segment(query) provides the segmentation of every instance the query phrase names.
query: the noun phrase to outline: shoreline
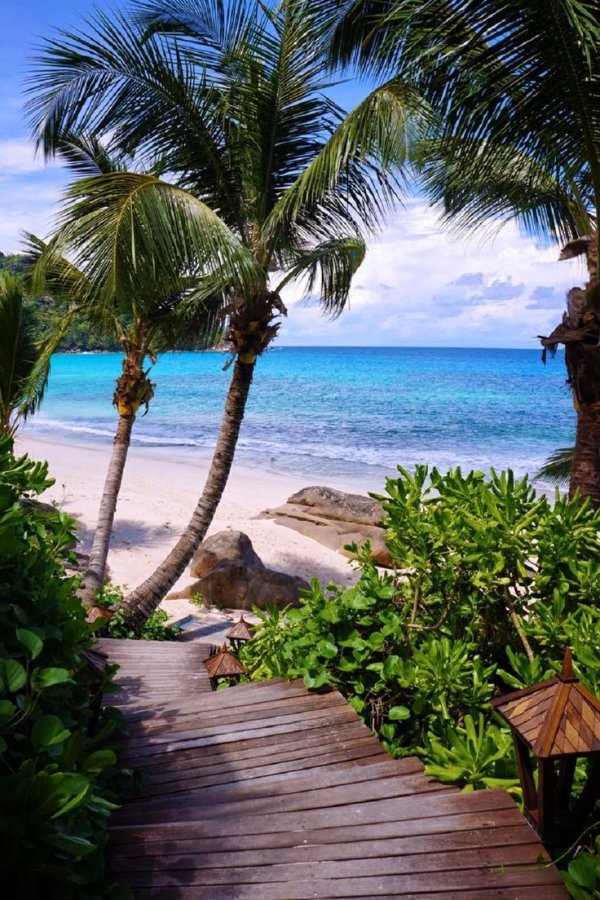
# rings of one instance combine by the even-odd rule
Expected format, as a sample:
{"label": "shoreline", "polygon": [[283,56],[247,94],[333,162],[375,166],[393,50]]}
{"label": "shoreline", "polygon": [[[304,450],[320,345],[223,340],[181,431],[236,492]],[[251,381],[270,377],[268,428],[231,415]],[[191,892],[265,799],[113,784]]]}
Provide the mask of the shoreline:
{"label": "shoreline", "polygon": [[[205,480],[209,460],[173,449],[134,446],[130,449],[118,504],[109,561],[111,583],[132,589],[145,579],[164,558],[189,520]],[[208,534],[227,529],[238,530],[248,534],[256,551],[266,566],[309,580],[315,576],[325,582],[350,583],[354,580],[352,568],[345,557],[313,540],[269,520],[256,518],[262,510],[284,503],[291,494],[310,484],[324,484],[357,493],[367,493],[369,484],[352,483],[347,479],[309,479],[305,476],[285,475],[262,468],[251,468],[234,462],[229,482]],[[56,482],[42,497],[77,518],[80,546],[85,552],[90,546],[112,443],[70,443],[40,437],[25,427],[16,434],[15,449],[16,454],[28,453],[34,459],[49,461],[49,474]],[[185,572],[172,590],[179,591],[194,579]],[[172,601],[166,603],[167,612],[173,612]]]}

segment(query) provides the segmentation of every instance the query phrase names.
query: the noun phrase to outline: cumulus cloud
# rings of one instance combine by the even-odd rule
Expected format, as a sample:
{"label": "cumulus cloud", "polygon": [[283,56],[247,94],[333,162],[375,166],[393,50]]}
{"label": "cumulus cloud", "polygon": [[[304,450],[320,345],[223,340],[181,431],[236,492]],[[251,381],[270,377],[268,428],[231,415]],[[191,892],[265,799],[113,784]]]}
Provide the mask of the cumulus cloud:
{"label": "cumulus cloud", "polygon": [[0,139],[0,179],[2,180],[41,171],[46,168],[46,164],[42,157],[36,154],[32,142],[21,138]]}
{"label": "cumulus cloud", "polygon": [[[422,200],[414,199],[370,246],[351,293],[349,308],[333,323],[321,319],[314,303],[310,309],[293,306],[300,293],[297,288],[290,291],[285,299],[292,308],[282,330],[282,343],[438,346],[494,346],[537,347],[536,334],[550,332],[557,321],[566,290],[582,280],[583,274],[576,261],[558,263],[556,248],[540,248],[534,240],[520,233],[515,224],[509,224],[498,233],[493,241],[483,244],[476,238],[458,238],[443,229],[435,213]],[[551,301],[544,288],[551,284],[555,293]],[[416,233],[420,239],[417,248],[412,239]]]}
{"label": "cumulus cloud", "polygon": [[470,286],[468,287],[480,286],[484,284],[484,276],[482,272],[475,273],[466,273],[448,284],[451,286]]}
{"label": "cumulus cloud", "polygon": [[533,309],[559,309],[565,306],[565,292],[550,286],[540,285],[530,294],[528,308]]}

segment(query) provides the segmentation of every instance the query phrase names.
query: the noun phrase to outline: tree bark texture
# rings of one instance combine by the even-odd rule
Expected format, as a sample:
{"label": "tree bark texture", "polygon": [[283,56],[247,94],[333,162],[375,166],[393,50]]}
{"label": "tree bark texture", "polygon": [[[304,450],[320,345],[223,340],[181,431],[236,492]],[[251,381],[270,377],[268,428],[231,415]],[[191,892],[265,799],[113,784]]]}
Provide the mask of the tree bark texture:
{"label": "tree bark texture", "polygon": [[545,356],[547,349],[553,354],[560,343],[564,345],[568,382],[572,389],[577,419],[576,439],[570,478],[569,497],[573,499],[577,495],[583,500],[588,498],[594,507],[600,508],[600,283],[598,279],[598,235],[594,233],[570,241],[561,252],[561,259],[571,259],[585,254],[589,279],[584,289],[575,287],[567,292],[567,308],[561,324],[546,338],[541,338]]}
{"label": "tree bark texture", "polygon": [[205,536],[217,509],[227,482],[233,461],[240,429],[252,380],[255,363],[243,363],[238,357],[233,371],[217,442],[204,488],[188,525],[173,548],[152,575],[127,596],[117,607],[125,612],[126,623],[137,629],[153,612],[184,571]]}
{"label": "tree bark texture", "polygon": [[594,507],[600,507],[600,348],[597,342],[597,329],[593,328],[590,335],[573,342],[565,341],[565,360],[571,386],[573,390],[577,421],[576,436],[568,497],[573,498],[577,493],[582,499],[589,498]]}
{"label": "tree bark texture", "polygon": [[600,403],[593,404],[581,404],[578,410],[576,438],[571,473],[569,492],[570,500],[578,493],[582,498],[589,498],[594,507],[600,508]]}
{"label": "tree bark texture", "polygon": [[84,587],[81,599],[86,606],[94,606],[96,594],[102,589],[104,582],[109,548],[118,498],[130,443],[132,429],[136,415],[129,416],[120,416],[113,444],[113,448],[105,483],[95,532],[87,569],[84,578]]}

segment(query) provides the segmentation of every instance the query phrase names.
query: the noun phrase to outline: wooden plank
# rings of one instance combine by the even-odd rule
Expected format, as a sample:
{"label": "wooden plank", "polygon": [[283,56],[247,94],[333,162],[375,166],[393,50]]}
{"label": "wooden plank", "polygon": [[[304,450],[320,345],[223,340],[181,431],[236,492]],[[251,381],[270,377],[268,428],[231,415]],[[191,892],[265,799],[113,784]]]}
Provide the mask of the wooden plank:
{"label": "wooden plank", "polygon": [[296,846],[255,848],[246,850],[238,849],[232,840],[228,848],[214,851],[205,850],[204,841],[180,840],[158,846],[155,844],[116,846],[111,854],[112,868],[116,871],[144,870],[150,863],[162,868],[170,867],[175,862],[177,869],[193,866],[226,870],[231,867],[252,866],[269,866],[286,863],[335,861],[404,856],[408,857],[491,848],[504,849],[513,845],[527,845],[530,852],[533,845],[537,850],[537,842],[533,833],[523,834],[521,829],[505,827],[496,829],[472,829],[463,832],[365,840],[361,837],[353,841],[330,843],[322,840],[309,844],[304,837]]}
{"label": "wooden plank", "polygon": [[229,752],[229,748],[214,755],[207,751],[205,755],[188,760],[180,767],[173,766],[166,770],[158,769],[152,773],[152,784],[173,783],[193,777],[204,777],[239,772],[249,779],[254,777],[254,770],[272,766],[294,764],[306,760],[309,768],[313,760],[330,753],[346,752],[352,754],[362,748],[375,748],[381,755],[382,759],[389,758],[377,740],[371,735],[357,737],[353,735],[324,745],[321,738],[308,736],[301,745],[291,742],[271,746],[258,753],[253,746],[236,752]]}
{"label": "wooden plank", "polygon": [[[550,868],[537,867],[530,851],[513,847],[514,866],[504,866],[502,855],[492,850],[461,853],[464,859],[457,868],[456,854],[450,854],[437,865],[419,857],[352,861],[348,866],[343,862],[288,866],[232,868],[225,871],[216,869],[189,870],[169,869],[127,873],[127,882],[132,888],[167,887],[171,889],[192,886],[201,892],[198,896],[217,898],[231,896],[238,899],[257,895],[247,889],[258,888],[263,898],[349,897],[390,895],[402,898],[408,892],[490,888],[559,884],[559,875]],[[410,863],[420,859],[414,868]],[[283,885],[287,893],[280,893]],[[373,893],[364,893],[367,888]]]}
{"label": "wooden plank", "polygon": [[114,827],[111,833],[110,851],[118,855],[159,854],[180,846],[184,849],[191,844],[202,846],[203,852],[256,850],[309,845],[325,845],[356,844],[358,834],[363,841],[391,840],[401,838],[409,843],[415,841],[419,844],[431,837],[442,844],[447,834],[452,838],[462,833],[485,832],[490,834],[490,846],[496,844],[495,835],[512,834],[514,843],[527,843],[534,833],[514,806],[476,814],[464,813],[399,820],[395,817],[370,823],[362,822],[323,828],[306,826],[297,830],[261,831],[252,818],[245,820],[246,832],[230,834],[226,824],[221,827],[211,822],[177,823],[166,823],[164,829],[153,826],[135,826]]}
{"label": "wooden plank", "polygon": [[[178,739],[191,731],[196,732],[199,726],[206,733],[211,726],[221,732],[228,724],[237,725],[248,720],[248,712],[222,710],[221,715],[208,718],[200,708],[192,714],[187,714],[182,717],[173,710],[169,710],[164,717],[158,720],[152,718],[143,723],[137,723],[130,731],[126,742],[129,747],[145,743],[151,740],[158,739],[165,734]],[[253,717],[254,721],[267,724],[273,719],[279,722],[303,719],[316,710],[347,708],[347,702],[339,695],[329,695],[324,697],[303,698],[303,702],[288,701],[255,710]]]}
{"label": "wooden plank", "polygon": [[[523,817],[519,815],[513,800],[501,791],[482,791],[467,795],[444,792],[421,795],[417,799],[411,796],[354,804],[350,795],[347,804],[339,807],[252,815],[239,815],[227,818],[201,816],[201,820],[180,819],[171,824],[166,817],[148,822],[131,822],[131,828],[119,827],[119,840],[136,839],[136,828],[148,835],[153,827],[161,829],[164,836],[170,835],[174,839],[184,833],[191,837],[207,837],[221,835],[261,835],[300,832],[308,830],[348,827],[356,828],[390,822],[404,822],[404,834],[424,833],[427,828],[426,820],[432,819],[431,831],[436,832],[436,822],[445,817],[459,815],[470,816],[470,827],[481,827],[483,813],[485,817],[496,814],[500,809],[515,814],[524,829],[529,827]],[[410,829],[412,820],[418,823],[416,832]]]}
{"label": "wooden plank", "polygon": [[147,888],[144,892],[144,900],[173,900],[174,895],[179,900],[314,900],[332,900],[336,898],[356,898],[392,897],[407,900],[476,900],[569,900],[563,886],[545,883],[540,894],[541,886],[534,880],[532,885],[511,885],[504,879],[501,886],[486,888],[461,887],[457,890],[441,885],[435,892],[407,889],[404,884],[401,888],[393,878],[381,879],[354,879],[352,885],[352,892],[340,892],[340,885],[329,883],[330,887],[315,882],[273,885],[267,886],[264,891],[258,886],[237,886],[233,888],[220,887],[216,889],[212,886],[205,890],[195,887],[178,887],[175,895],[172,888]]}
{"label": "wooden plank", "polygon": [[187,778],[182,778],[175,781],[171,779],[161,779],[157,776],[152,777],[152,795],[156,797],[181,791],[196,790],[214,786],[233,788],[243,782],[253,784],[274,776],[288,776],[299,771],[311,772],[318,768],[333,766],[355,766],[364,762],[384,761],[386,754],[370,741],[364,745],[350,749],[331,750],[303,758],[300,762],[296,759],[261,766],[257,765],[244,772],[237,768],[202,776],[190,771]]}
{"label": "wooden plank", "polygon": [[338,724],[354,722],[354,711],[350,708],[341,707],[337,710],[316,711],[311,715],[299,720],[295,718],[290,722],[263,727],[257,727],[250,721],[244,729],[234,725],[221,732],[216,729],[209,729],[207,734],[198,729],[198,736],[191,736],[185,739],[156,741],[147,745],[133,748],[125,747],[121,758],[125,762],[135,762],[144,758],[186,749],[197,749],[232,742],[238,743],[243,740],[262,738],[272,739],[276,735],[287,733],[297,734],[299,729],[320,722],[325,726],[334,727]]}
{"label": "wooden plank", "polygon": [[[317,742],[322,743],[336,740],[363,737],[365,733],[364,728],[358,728],[355,720],[350,718],[344,722],[337,722],[334,729],[330,728],[332,723],[320,721],[299,731],[295,729],[284,730],[276,735],[270,734],[264,736],[221,742],[216,739],[207,743],[199,755],[197,748],[180,749],[175,753],[168,755],[168,767],[172,770],[207,759],[213,762],[217,759],[226,759],[233,755],[243,752],[250,752],[256,754],[276,753],[281,749],[312,747]],[[165,767],[165,754],[136,760],[135,767],[151,774],[156,770],[164,771]]]}
{"label": "wooden plank", "polygon": [[[496,792],[488,791],[466,795],[437,790],[420,794],[418,804],[410,793],[403,795],[401,787],[392,798],[371,798],[367,788],[378,783],[373,781],[361,792],[367,799],[358,798],[354,789],[336,789],[338,804],[328,804],[324,797],[319,807],[310,806],[316,798],[299,794],[301,808],[295,803],[293,808],[286,806],[285,795],[270,800],[246,801],[240,809],[233,798],[229,807],[220,806],[214,809],[204,808],[201,815],[205,821],[216,820],[214,827],[219,828],[218,822],[226,822],[231,833],[244,833],[251,823],[257,831],[300,830],[304,827],[326,827],[343,825],[349,822],[375,822],[395,817],[396,821],[418,817],[433,816],[495,808],[493,804],[507,804],[504,797],[492,797]],[[127,820],[144,824],[159,820],[161,827],[166,827],[169,821],[192,823],[196,823],[194,809],[178,809],[176,815],[169,815],[168,804],[162,802],[160,816],[142,803],[136,804],[135,814]],[[132,804],[114,813],[115,824],[125,824]],[[479,793],[491,795],[480,799]],[[508,806],[513,802],[507,796]]]}
{"label": "wooden plank", "polygon": [[288,793],[286,780],[259,787],[252,785],[246,788],[239,784],[233,796],[230,790],[211,787],[201,791],[189,791],[186,795],[171,794],[168,799],[151,797],[136,801],[124,807],[115,814],[115,821],[146,821],[162,810],[162,820],[193,820],[199,817],[199,811],[205,817],[251,814],[271,814],[283,811],[295,812],[323,807],[331,808],[347,805],[350,792],[354,802],[371,802],[375,800],[410,796],[416,793],[446,793],[443,785],[426,779],[423,775],[405,775],[401,777],[385,777],[371,770],[387,764],[377,764],[372,766],[341,770],[337,773],[339,780],[335,787],[327,787],[331,769],[319,769],[306,780],[304,790],[296,783]]}
{"label": "wooden plank", "polygon": [[458,848],[450,851],[397,855],[384,853],[371,857],[357,855],[349,859],[344,858],[302,861],[294,860],[290,863],[268,862],[264,865],[250,861],[249,865],[233,863],[224,867],[207,865],[200,853],[177,857],[164,856],[130,859],[119,871],[127,871],[127,881],[131,886],[168,884],[205,885],[258,884],[308,880],[314,875],[320,880],[339,879],[348,882],[355,878],[425,874],[460,870],[465,884],[478,881],[480,871],[484,872],[484,883],[489,870],[511,867],[530,867],[536,871],[542,871],[537,862],[538,842],[533,840],[529,845],[512,845],[501,847]]}
{"label": "wooden plank", "polygon": [[302,714],[313,709],[347,706],[345,699],[337,694],[283,698],[270,701],[255,708],[235,707],[230,711],[226,706],[220,710],[204,710],[202,698],[198,698],[195,704],[182,709],[181,707],[165,709],[163,716],[144,718],[137,721],[130,726],[129,739],[144,739],[167,730],[174,734],[187,730],[200,719],[203,727],[213,724],[218,727],[228,723],[237,723],[247,720],[249,714],[254,718],[259,718],[264,721],[273,718],[278,718],[283,715]]}

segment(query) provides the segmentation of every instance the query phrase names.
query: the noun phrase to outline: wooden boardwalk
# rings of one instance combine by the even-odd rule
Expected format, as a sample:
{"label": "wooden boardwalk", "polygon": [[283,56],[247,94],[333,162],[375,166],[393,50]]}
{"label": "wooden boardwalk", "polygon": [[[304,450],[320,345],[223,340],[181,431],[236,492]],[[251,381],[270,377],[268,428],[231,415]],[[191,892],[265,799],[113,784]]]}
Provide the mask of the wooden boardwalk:
{"label": "wooden boardwalk", "polygon": [[131,886],[137,897],[194,900],[302,900],[309,898],[414,898],[418,900],[499,900],[556,900],[569,897],[554,867],[536,862],[548,855],[510,797],[503,790],[462,793],[427,779],[418,759],[392,760],[338,692],[310,694],[301,683],[272,682],[248,684],[213,693],[201,664],[209,645],[101,640],[98,646],[122,667],[117,679],[126,689],[113,700],[124,710],[130,733],[123,747],[122,763],[145,773],[149,779],[146,795],[122,808],[114,817],[108,851],[110,875]]}

